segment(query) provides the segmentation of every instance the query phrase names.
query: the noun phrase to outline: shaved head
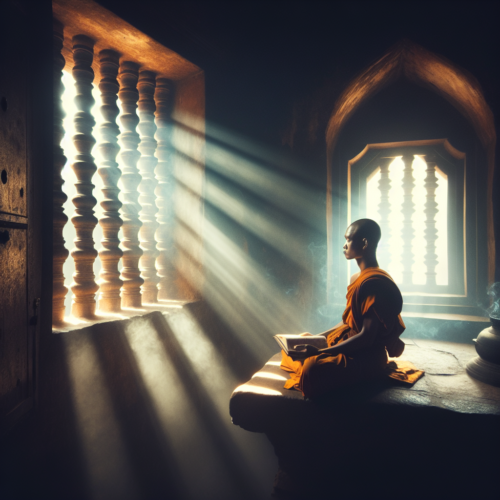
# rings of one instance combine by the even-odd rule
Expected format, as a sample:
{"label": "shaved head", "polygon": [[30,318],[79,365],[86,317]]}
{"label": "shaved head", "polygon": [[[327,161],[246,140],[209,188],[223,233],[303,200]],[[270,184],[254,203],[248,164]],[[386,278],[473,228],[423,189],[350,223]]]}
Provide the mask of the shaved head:
{"label": "shaved head", "polygon": [[377,246],[381,238],[381,229],[379,225],[374,221],[370,219],[361,219],[352,223],[347,229],[346,234],[350,235],[351,239],[361,240],[366,239],[371,245],[372,249],[376,249]]}

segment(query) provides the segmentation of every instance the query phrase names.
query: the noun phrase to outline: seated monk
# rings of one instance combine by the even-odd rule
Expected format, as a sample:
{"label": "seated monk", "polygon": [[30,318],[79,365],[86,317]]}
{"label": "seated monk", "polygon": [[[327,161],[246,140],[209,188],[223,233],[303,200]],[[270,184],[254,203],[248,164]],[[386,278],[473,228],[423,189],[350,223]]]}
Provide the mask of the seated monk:
{"label": "seated monk", "polygon": [[[375,221],[368,219],[361,219],[348,226],[345,235],[346,242],[343,248],[346,259],[356,259],[360,271],[352,276],[347,292],[347,304],[340,323],[333,328],[321,334],[327,337],[328,348],[320,349],[310,345],[299,346],[302,350],[300,359],[293,359],[282,351],[281,369],[290,372],[290,377],[284,388],[301,390],[305,398],[312,398],[337,388],[388,374],[393,378],[406,382],[413,383],[424,374],[408,362],[388,363],[388,356],[399,357],[404,349],[404,344],[399,337],[406,328],[400,315],[403,303],[401,292],[388,273],[379,268],[376,257],[376,249],[381,236],[381,229]],[[303,336],[312,335],[304,332]]]}

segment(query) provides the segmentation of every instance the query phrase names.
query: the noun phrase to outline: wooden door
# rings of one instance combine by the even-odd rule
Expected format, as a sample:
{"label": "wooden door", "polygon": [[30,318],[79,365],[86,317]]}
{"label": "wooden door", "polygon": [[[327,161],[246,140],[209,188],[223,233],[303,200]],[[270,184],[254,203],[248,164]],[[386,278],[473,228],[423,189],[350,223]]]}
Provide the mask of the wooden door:
{"label": "wooden door", "polygon": [[[34,82],[27,77],[37,70],[33,62],[37,49],[30,51],[33,40],[32,28],[34,16],[27,2],[15,1],[2,2],[2,28],[0,32],[0,434],[7,430],[34,406],[34,384],[35,350],[40,302],[40,241],[40,206],[36,207],[39,196],[34,188],[41,189],[40,182],[34,182],[34,166],[42,159],[32,160],[36,150],[31,146],[37,142],[37,133],[32,121],[34,115],[31,103],[33,96]],[[40,88],[39,80],[35,87]]]}

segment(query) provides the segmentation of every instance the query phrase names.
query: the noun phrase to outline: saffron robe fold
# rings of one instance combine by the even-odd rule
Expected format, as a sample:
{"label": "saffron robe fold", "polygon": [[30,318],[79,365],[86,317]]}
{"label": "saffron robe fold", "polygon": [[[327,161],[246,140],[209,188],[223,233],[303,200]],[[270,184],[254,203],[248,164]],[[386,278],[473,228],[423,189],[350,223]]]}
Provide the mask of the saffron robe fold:
{"label": "saffron robe fold", "polygon": [[382,325],[373,344],[370,348],[358,351],[348,357],[344,354],[330,355],[326,353],[300,360],[294,360],[282,351],[281,368],[290,373],[290,378],[285,384],[284,388],[301,390],[305,397],[313,397],[339,387],[386,374],[391,378],[412,384],[425,373],[406,361],[400,362],[393,359],[388,363],[387,353],[391,358],[400,356],[404,349],[404,344],[399,337],[406,328],[400,315],[403,303],[401,292],[388,273],[379,268],[364,269],[355,281],[348,286],[346,298],[347,302],[342,318],[343,324],[330,333],[327,337],[328,346],[334,346],[358,334],[362,329],[364,317],[369,311],[373,311]]}

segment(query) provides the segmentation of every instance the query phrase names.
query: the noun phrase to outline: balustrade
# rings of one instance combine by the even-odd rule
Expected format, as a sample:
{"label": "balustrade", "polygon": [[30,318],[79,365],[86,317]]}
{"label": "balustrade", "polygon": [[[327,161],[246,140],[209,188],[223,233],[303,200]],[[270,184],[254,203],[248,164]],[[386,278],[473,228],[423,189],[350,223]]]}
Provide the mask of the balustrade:
{"label": "balustrade", "polygon": [[403,226],[401,231],[403,242],[402,262],[403,266],[403,285],[412,285],[412,277],[413,274],[412,269],[414,261],[413,254],[413,240],[415,233],[412,220],[415,208],[415,204],[413,201],[413,190],[415,185],[413,173],[413,165],[414,155],[410,153],[405,153],[402,158],[404,165],[402,188],[404,193],[402,208],[403,218]]}
{"label": "balustrade", "polygon": [[378,255],[380,265],[383,269],[387,269],[390,261],[390,239],[391,235],[390,218],[391,211],[390,200],[390,195],[391,181],[389,173],[389,166],[393,160],[393,158],[381,158],[379,162],[380,171],[381,175],[379,183],[380,197],[379,209],[380,219],[380,225],[382,233],[382,238],[380,244]]}
{"label": "balustrade", "polygon": [[174,180],[172,167],[171,136],[171,96],[172,90],[170,80],[163,78],[157,78],[155,95],[156,107],[156,122],[157,128],[156,137],[158,142],[157,149],[158,164],[155,171],[158,184],[156,189],[158,213],[157,217],[158,227],[156,234],[157,247],[159,254],[156,260],[156,268],[160,280],[158,284],[158,299],[169,299],[173,283],[173,265],[172,261],[173,249],[173,223],[174,219],[173,200],[173,194]]}
{"label": "balustrade", "polygon": [[[382,236],[379,246],[378,259],[380,266],[385,269],[389,268],[404,290],[424,291],[420,286],[425,286],[430,293],[436,292],[438,286],[447,286],[443,270],[438,268],[438,263],[447,266],[447,257],[444,250],[437,248],[438,225],[443,233],[440,237],[447,239],[446,223],[441,214],[446,214],[446,210],[440,212],[442,206],[446,207],[447,199],[446,190],[438,191],[438,169],[434,154],[426,154],[424,160],[422,155],[415,156],[415,152],[408,149],[401,156],[404,169],[397,171],[399,161],[392,166],[393,158],[380,158],[378,164],[380,171],[379,178],[367,179],[367,190],[378,190],[380,195],[377,208],[373,203],[374,197],[367,197],[368,213],[378,210]],[[390,185],[397,179],[397,186]],[[413,269],[418,262],[420,269]],[[397,225],[397,229],[391,228],[391,224]]]}
{"label": "balustrade", "polygon": [[115,312],[120,310],[121,306],[120,290],[122,286],[118,264],[123,253],[119,246],[120,242],[118,234],[123,222],[120,216],[119,211],[122,206],[118,196],[119,192],[118,183],[121,175],[116,158],[119,150],[118,141],[119,128],[116,121],[119,111],[116,101],[119,87],[117,78],[119,63],[119,54],[110,50],[103,50],[99,53],[101,78],[99,85],[101,95],[102,105],[100,109],[103,119],[100,129],[100,141],[97,147],[100,157],[98,172],[103,182],[103,199],[101,203],[104,215],[98,220],[103,232],[102,249],[99,254],[102,266],[100,274],[100,294],[99,311]]}
{"label": "balustrade", "polygon": [[139,75],[138,87],[139,93],[139,113],[140,121],[138,126],[141,140],[139,147],[141,155],[138,164],[142,180],[139,186],[139,201],[141,208],[139,215],[142,222],[142,226],[139,234],[141,247],[143,251],[139,264],[141,276],[144,280],[142,287],[142,298],[144,303],[157,303],[159,277],[156,271],[155,262],[159,253],[156,247],[155,233],[158,226],[156,219],[157,207],[155,201],[155,191],[157,184],[155,176],[155,168],[158,162],[155,154],[157,143],[154,136],[157,129],[155,122],[155,115],[156,107],[154,98],[156,85],[156,74],[150,71],[141,71]]}
{"label": "balustrade", "polygon": [[92,69],[94,41],[83,35],[75,35],[73,39],[73,53],[74,65],[72,73],[75,81],[76,94],[75,101],[77,109],[74,119],[75,133],[73,141],[77,153],[72,168],[77,178],[75,186],[77,193],[72,200],[75,207],[75,212],[71,220],[75,228],[76,236],[74,243],[75,248],[71,252],[75,265],[75,271],[71,288],[74,295],[72,307],[72,314],[77,317],[90,318],[94,316],[96,307],[95,294],[99,290],[94,278],[93,265],[94,261],[97,256],[92,235],[94,229],[97,223],[93,208],[97,202],[92,193],[94,186],[91,181],[97,168],[91,153],[95,140],[92,133],[95,122],[91,110],[95,102],[92,93],[92,84],[94,77],[94,73]]}
{"label": "balustrade", "polygon": [[[138,308],[144,303],[154,303],[161,299],[172,299],[174,272],[172,263],[174,207],[173,194],[174,183],[171,141],[172,81],[146,69],[99,43],[98,68],[101,106],[93,112],[101,112],[102,120],[98,130],[97,147],[93,150],[96,140],[93,135],[95,124],[92,109],[95,102],[92,93],[94,78],[94,40],[78,32],[72,37],[70,46],[64,44],[64,25],[54,19],[54,96],[53,269],[53,324],[64,323],[66,287],[63,265],[70,252],[76,266],[71,289],[74,295],[71,312],[75,318],[94,318],[96,311],[96,292],[100,293],[98,312],[116,312],[125,307]],[[63,95],[62,72],[66,63],[62,50],[68,50],[73,58],[72,73],[76,90],[74,123],[75,133],[72,139],[76,152],[71,165],[76,177],[75,186],[76,194],[72,199],[75,209],[71,219],[76,235],[71,252],[65,248],[63,229],[68,221],[62,205],[68,199],[62,188],[64,181],[61,174],[67,160],[61,145],[64,135],[62,99]],[[96,170],[102,180],[102,190],[96,193],[103,211],[98,222],[93,212],[96,201],[92,180]],[[92,233],[98,223],[102,229],[101,249],[97,254]],[[97,256],[101,264],[98,285],[92,269]]]}
{"label": "balustrade", "polygon": [[122,171],[121,183],[122,187],[122,196],[123,234],[122,245],[124,249],[122,275],[123,284],[122,291],[122,307],[141,307],[141,286],[144,280],[140,277],[139,262],[142,252],[139,243],[138,233],[142,224],[139,218],[140,206],[138,202],[139,193],[137,189],[141,181],[137,166],[140,155],[138,148],[140,140],[136,130],[139,120],[136,111],[139,94],[137,88],[139,66],[135,63],[127,61],[121,63],[119,71],[120,90],[119,95],[123,111],[120,117],[123,130],[119,137],[121,149],[120,155]]}
{"label": "balustrade", "polygon": [[435,159],[433,155],[426,155],[426,161],[427,165],[425,183],[427,193],[425,207],[425,213],[426,217],[425,224],[425,229],[426,251],[424,260],[426,267],[427,285],[432,286],[436,286],[436,269],[438,262],[436,251],[437,232],[436,223],[436,216],[438,212],[438,205],[435,196],[437,186],[436,165]]}

